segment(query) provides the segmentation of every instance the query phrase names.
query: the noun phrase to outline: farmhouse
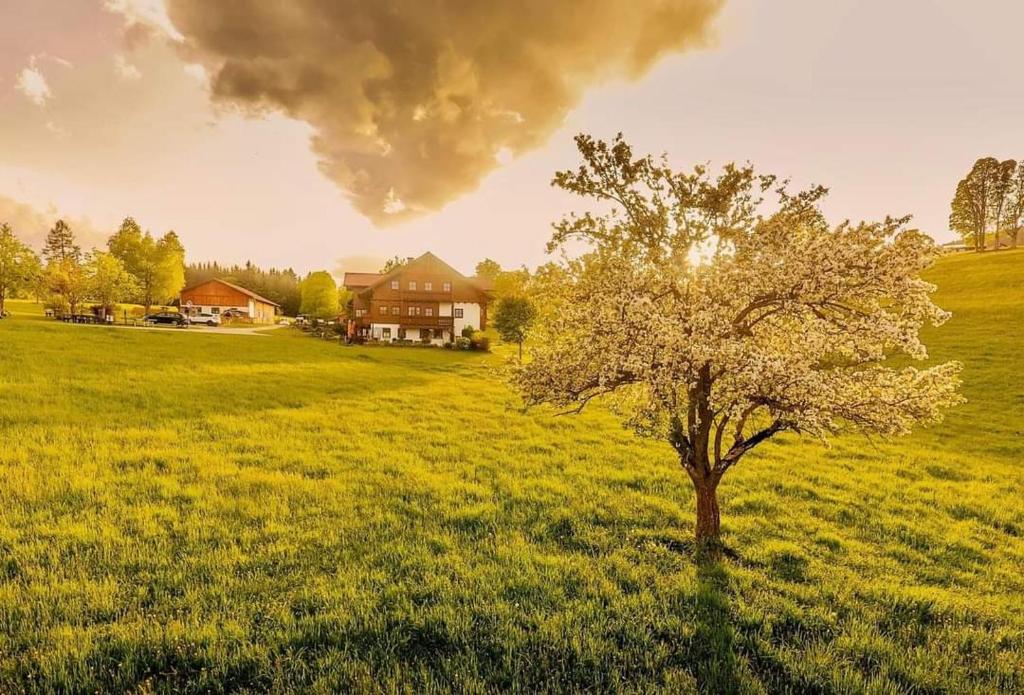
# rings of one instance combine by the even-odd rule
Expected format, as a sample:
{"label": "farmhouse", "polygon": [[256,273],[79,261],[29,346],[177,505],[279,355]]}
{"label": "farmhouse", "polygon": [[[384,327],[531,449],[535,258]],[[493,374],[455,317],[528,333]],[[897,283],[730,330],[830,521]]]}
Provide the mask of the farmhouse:
{"label": "farmhouse", "polygon": [[348,325],[349,335],[382,340],[413,340],[442,344],[454,340],[466,326],[482,330],[487,326],[487,311],[491,290],[489,283],[479,278],[466,277],[432,253],[428,252],[385,274],[353,272],[344,274],[343,286],[354,293],[353,312]]}
{"label": "farmhouse", "polygon": [[229,310],[240,312],[255,323],[272,323],[279,308],[278,304],[249,290],[220,279],[211,279],[182,290],[180,294],[180,307],[202,312],[212,313],[220,315]]}

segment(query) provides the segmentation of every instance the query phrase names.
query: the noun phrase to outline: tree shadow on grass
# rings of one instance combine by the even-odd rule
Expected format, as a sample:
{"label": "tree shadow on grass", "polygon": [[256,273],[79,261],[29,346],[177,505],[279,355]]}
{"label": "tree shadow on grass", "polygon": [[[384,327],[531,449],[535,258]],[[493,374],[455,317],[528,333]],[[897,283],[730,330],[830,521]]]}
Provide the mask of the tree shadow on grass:
{"label": "tree shadow on grass", "polygon": [[697,579],[696,590],[693,597],[695,629],[691,651],[691,671],[696,680],[699,691],[709,693],[733,693],[742,691],[742,680],[735,648],[735,633],[730,605],[730,581],[725,558],[735,558],[735,553],[724,548],[697,550],[694,557],[697,568]]}
{"label": "tree shadow on grass", "polygon": [[693,618],[695,625],[693,643],[688,654],[688,669],[695,680],[700,693],[732,693],[765,690],[772,692],[824,693],[831,691],[827,685],[809,681],[795,673],[781,661],[770,645],[757,638],[758,625],[742,624],[732,605],[734,592],[729,572],[730,563],[743,562],[735,551],[723,545],[711,550],[695,550],[693,556],[697,569],[697,581],[693,599]]}

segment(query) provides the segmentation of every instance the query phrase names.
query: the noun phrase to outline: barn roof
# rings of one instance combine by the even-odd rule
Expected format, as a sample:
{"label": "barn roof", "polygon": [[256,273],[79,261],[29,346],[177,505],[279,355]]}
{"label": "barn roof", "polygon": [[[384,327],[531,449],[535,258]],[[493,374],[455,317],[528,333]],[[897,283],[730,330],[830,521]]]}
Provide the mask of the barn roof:
{"label": "barn roof", "polygon": [[210,282],[216,282],[228,287],[245,295],[257,301],[277,307],[281,307],[279,304],[256,293],[246,288],[234,284],[218,278],[211,278],[181,290],[182,295]]}

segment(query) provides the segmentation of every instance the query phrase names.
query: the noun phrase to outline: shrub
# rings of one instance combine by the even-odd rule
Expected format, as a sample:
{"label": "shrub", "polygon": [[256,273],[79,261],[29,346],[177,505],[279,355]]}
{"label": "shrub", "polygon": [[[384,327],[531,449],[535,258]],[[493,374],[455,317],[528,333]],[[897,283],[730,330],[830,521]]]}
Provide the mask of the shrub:
{"label": "shrub", "polygon": [[471,339],[476,329],[471,325],[467,325],[462,329],[461,334],[463,338]]}
{"label": "shrub", "polygon": [[474,331],[471,335],[470,341],[471,345],[471,349],[485,352],[489,351],[490,343],[490,339],[483,331]]}
{"label": "shrub", "polygon": [[466,337],[458,337],[455,342],[455,347],[460,350],[471,350],[471,342],[470,338]]}

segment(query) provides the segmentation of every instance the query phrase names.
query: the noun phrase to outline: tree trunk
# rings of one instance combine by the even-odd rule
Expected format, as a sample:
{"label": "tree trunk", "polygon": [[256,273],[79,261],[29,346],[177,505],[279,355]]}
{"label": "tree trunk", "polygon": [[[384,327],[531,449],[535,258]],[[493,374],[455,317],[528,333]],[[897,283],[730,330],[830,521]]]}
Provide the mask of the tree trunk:
{"label": "tree trunk", "polygon": [[518,347],[519,360],[520,364],[522,362],[522,358],[523,342],[519,340]]}
{"label": "tree trunk", "polygon": [[0,289],[0,318],[2,318],[4,314],[5,306],[5,291],[2,289]]}
{"label": "tree trunk", "polygon": [[696,493],[697,516],[696,529],[696,539],[698,546],[710,542],[717,542],[720,535],[720,513],[717,498],[717,485],[707,480],[703,481],[693,481]]}

